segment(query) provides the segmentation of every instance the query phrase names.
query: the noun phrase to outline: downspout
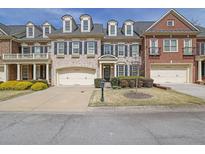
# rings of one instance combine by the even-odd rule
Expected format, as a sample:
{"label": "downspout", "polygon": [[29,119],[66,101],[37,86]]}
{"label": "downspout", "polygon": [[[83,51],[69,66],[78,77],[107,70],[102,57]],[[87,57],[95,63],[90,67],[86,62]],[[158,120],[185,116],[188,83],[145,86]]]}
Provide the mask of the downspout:
{"label": "downspout", "polygon": [[145,75],[145,79],[147,77],[146,66],[146,51],[147,53],[146,46],[146,36],[143,36],[144,40],[144,68],[145,74],[144,72]]}

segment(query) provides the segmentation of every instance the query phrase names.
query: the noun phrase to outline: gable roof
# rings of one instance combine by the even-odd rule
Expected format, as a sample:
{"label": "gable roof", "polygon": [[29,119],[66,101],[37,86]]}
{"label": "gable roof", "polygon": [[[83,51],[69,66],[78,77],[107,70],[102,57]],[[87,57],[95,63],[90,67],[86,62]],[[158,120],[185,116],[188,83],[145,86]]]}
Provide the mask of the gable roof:
{"label": "gable roof", "polygon": [[199,31],[199,29],[189,21],[182,15],[175,10],[176,9],[172,9],[170,10],[165,14],[158,20],[151,25],[145,32],[147,32],[158,23],[165,17],[169,14],[174,13],[174,15],[178,16],[181,20],[185,22],[191,27],[194,29],[196,30],[194,31]]}
{"label": "gable roof", "polygon": [[5,35],[9,35],[9,28],[5,25],[1,23],[0,24],[0,31],[2,31]]}

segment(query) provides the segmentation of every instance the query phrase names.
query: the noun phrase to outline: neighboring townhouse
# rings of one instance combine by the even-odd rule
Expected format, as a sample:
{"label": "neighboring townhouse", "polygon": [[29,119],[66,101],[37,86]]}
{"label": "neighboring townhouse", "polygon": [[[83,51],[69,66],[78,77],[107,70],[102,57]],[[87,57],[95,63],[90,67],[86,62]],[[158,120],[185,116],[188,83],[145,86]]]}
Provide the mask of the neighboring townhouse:
{"label": "neighboring townhouse", "polygon": [[127,20],[122,23],[121,27],[115,19],[108,20],[106,28],[102,24],[94,23],[91,16],[87,14],[81,15],[77,23],[71,15],[66,15],[62,16],[62,28],[57,29],[48,22],[45,22],[41,25],[36,25],[30,21],[25,25],[8,25],[0,24],[0,51],[1,55],[0,64],[0,81],[15,80],[46,80],[53,85],[92,85],[95,78],[102,78],[109,82],[112,77],[121,76],[133,76],[140,75],[152,78],[157,82],[161,83],[165,82],[184,83],[188,83],[198,81],[202,81],[205,75],[205,28],[194,25],[176,11],[172,9],[156,21],[137,21]]}

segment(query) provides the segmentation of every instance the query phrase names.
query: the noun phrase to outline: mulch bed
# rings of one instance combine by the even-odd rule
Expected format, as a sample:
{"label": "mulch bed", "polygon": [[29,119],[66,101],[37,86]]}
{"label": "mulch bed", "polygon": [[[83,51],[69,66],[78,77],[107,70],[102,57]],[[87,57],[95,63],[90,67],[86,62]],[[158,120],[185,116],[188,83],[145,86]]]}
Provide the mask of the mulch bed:
{"label": "mulch bed", "polygon": [[134,92],[128,92],[130,93],[125,93],[124,96],[130,99],[143,99],[152,98],[153,96],[148,94],[137,92],[138,93]]}

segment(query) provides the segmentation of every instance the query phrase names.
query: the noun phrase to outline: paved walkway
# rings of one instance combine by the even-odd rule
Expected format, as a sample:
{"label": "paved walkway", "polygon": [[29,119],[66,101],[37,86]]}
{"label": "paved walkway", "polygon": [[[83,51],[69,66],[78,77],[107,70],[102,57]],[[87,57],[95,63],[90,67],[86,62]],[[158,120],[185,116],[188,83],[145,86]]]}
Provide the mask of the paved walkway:
{"label": "paved walkway", "polygon": [[12,99],[6,101],[0,102],[0,111],[32,111],[47,112],[45,111],[65,112],[69,111],[76,112],[83,112],[87,110],[87,108],[89,101],[91,95],[94,88],[90,87],[77,86],[75,87],[52,87],[46,90],[37,92],[23,96]]}
{"label": "paved walkway", "polygon": [[205,99],[205,87],[204,85],[190,84],[161,84],[169,87],[170,87],[174,90],[187,94],[197,97],[204,99]]}

